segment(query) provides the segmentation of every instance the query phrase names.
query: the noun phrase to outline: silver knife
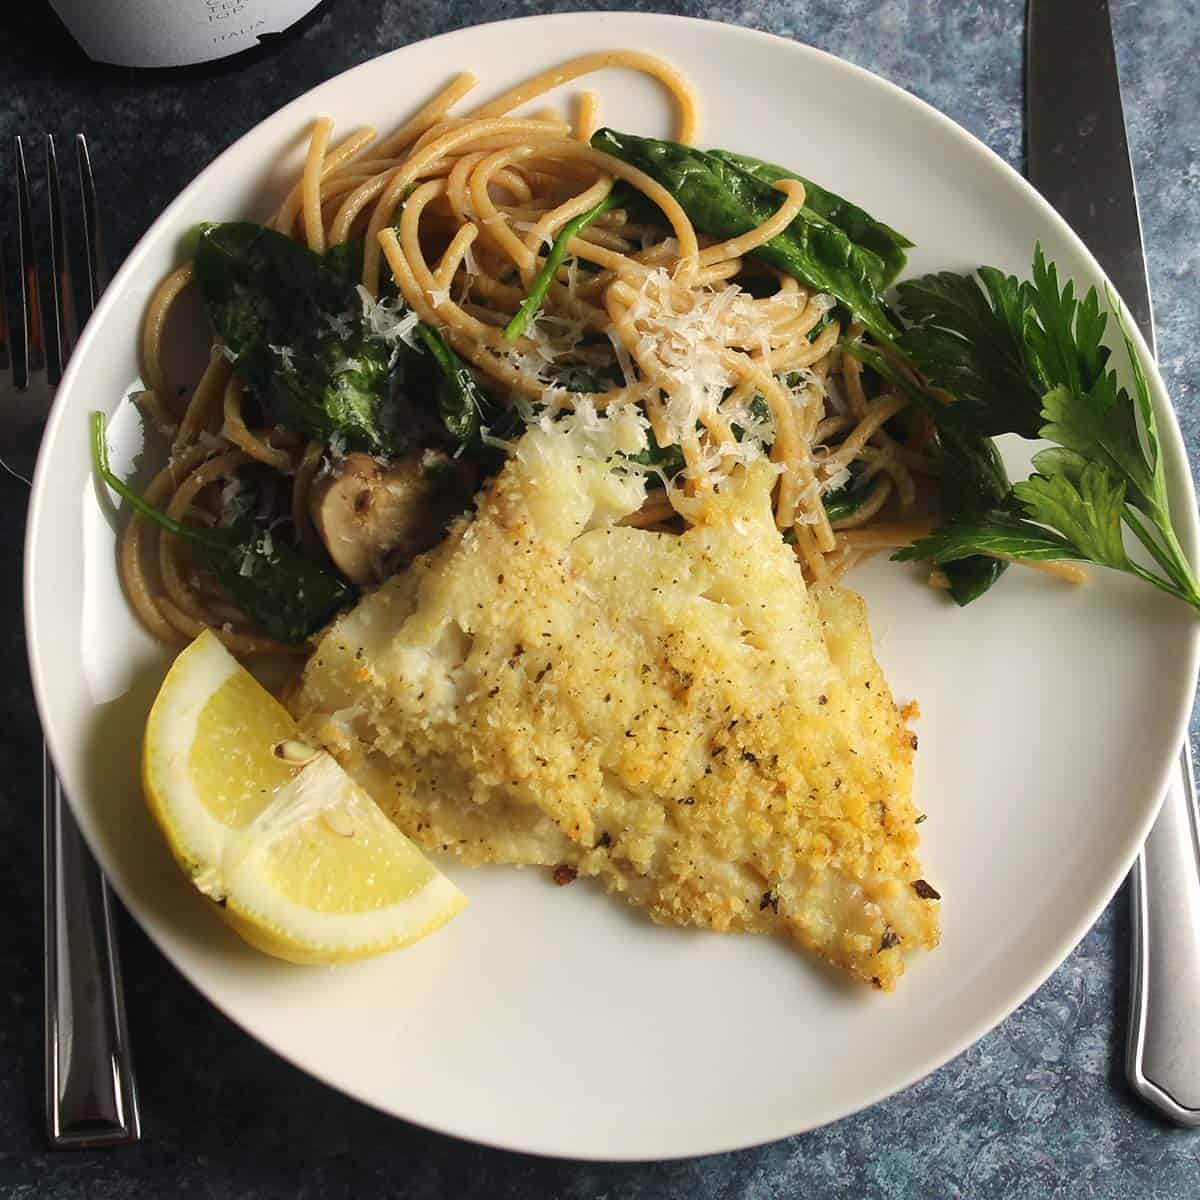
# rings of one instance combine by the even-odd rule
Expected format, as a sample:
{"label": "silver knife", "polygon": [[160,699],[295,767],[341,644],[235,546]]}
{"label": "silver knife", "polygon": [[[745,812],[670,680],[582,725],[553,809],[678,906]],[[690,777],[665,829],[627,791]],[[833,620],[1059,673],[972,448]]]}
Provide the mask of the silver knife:
{"label": "silver knife", "polygon": [[[1026,86],[1028,178],[1074,229],[1099,261],[1153,353],[1155,343],[1149,287],[1135,186],[1126,134],[1107,0],[1029,0]],[[1189,746],[1186,740],[1159,816],[1132,872],[1133,933],[1132,988],[1126,1064],[1130,1084],[1142,1098],[1180,1125],[1200,1126],[1200,831]]]}

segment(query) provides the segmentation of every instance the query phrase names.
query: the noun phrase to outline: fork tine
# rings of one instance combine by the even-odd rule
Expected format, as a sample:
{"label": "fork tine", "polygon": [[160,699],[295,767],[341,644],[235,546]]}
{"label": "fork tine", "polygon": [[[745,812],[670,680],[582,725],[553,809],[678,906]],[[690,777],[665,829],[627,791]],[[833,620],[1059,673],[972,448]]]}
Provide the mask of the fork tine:
{"label": "fork tine", "polygon": [[83,214],[88,286],[89,311],[94,308],[107,282],[107,273],[100,227],[95,183],[87,141],[83,133],[77,133],[75,138],[78,168],[83,200]]}
{"label": "fork tine", "polygon": [[59,172],[53,134],[46,135],[46,151],[51,250],[52,295],[52,335],[48,344],[51,371],[57,378],[61,377],[77,334],[74,317],[69,261]]}
{"label": "fork tine", "polygon": [[10,350],[11,331],[8,321],[8,306],[7,302],[8,288],[7,267],[6,260],[8,256],[7,239],[0,234],[0,371],[5,376],[10,376],[12,361]]}
{"label": "fork tine", "polygon": [[44,342],[38,281],[36,247],[33,234],[32,209],[23,141],[19,135],[14,138],[18,213],[18,290],[20,314],[24,330],[23,343],[15,357],[20,366],[18,386],[28,386],[32,373],[45,366]]}

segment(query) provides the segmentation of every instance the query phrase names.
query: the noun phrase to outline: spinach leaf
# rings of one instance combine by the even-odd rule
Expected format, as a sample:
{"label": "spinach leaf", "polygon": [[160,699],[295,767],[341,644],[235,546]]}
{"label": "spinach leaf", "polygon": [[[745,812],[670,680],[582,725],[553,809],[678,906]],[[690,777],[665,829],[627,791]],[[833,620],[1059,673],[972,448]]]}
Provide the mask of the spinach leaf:
{"label": "spinach leaf", "polygon": [[[722,239],[741,235],[763,223],[778,210],[783,197],[774,187],[733,163],[674,142],[642,138],[602,128],[592,138],[593,147],[638,167],[670,191],[698,229]],[[900,332],[878,291],[881,263],[877,254],[855,244],[841,228],[810,210],[802,209],[788,228],[750,254],[843,302],[880,341],[891,342]]]}
{"label": "spinach leaf", "polygon": [[564,225],[554,240],[546,260],[535,278],[528,294],[504,330],[505,341],[514,342],[521,337],[530,321],[535,317],[543,302],[556,273],[566,256],[570,240],[605,213],[625,205],[628,201],[631,189],[618,184],[599,202]]}
{"label": "spinach leaf", "polygon": [[109,466],[103,413],[95,412],[91,418],[91,445],[94,472],[137,511],[167,531],[200,547],[235,605],[276,640],[291,643],[302,641],[353,600],[355,592],[342,580],[246,519],[228,527],[207,529],[178,522],[148,502],[113,473]]}
{"label": "spinach leaf", "polygon": [[[1010,492],[1009,479],[994,443],[990,439],[960,431],[948,423],[939,430],[943,472],[940,483],[943,508],[953,521],[974,519],[975,515],[1006,503]],[[957,604],[963,606],[980,597],[997,581],[1007,568],[1007,562],[986,553],[948,561],[939,559],[950,584],[950,592]]]}
{"label": "spinach leaf", "polygon": [[768,162],[722,150],[711,150],[712,156],[740,168],[769,184],[792,177],[803,183],[806,193],[805,208],[842,230],[857,246],[878,258],[881,268],[874,284],[881,292],[893,283],[907,263],[906,249],[914,246],[910,240],[851,202],[795,172]]}
{"label": "spinach leaf", "polygon": [[646,429],[647,445],[645,449],[636,453],[625,455],[630,461],[646,466],[657,468],[669,479],[686,468],[682,447],[677,443],[664,447],[659,445],[652,429]]}
{"label": "spinach leaf", "polygon": [[[1008,503],[1012,491],[1003,463],[992,440],[976,432],[958,404],[940,404],[876,348],[845,340],[841,349],[869,366],[932,417],[937,429],[942,473],[939,484],[942,509],[950,525],[962,524],[976,526],[978,514]],[[1007,569],[1007,563],[982,550],[979,554],[948,559],[934,556],[949,580],[951,597],[962,607],[983,595]],[[903,560],[907,551],[892,557]],[[925,547],[928,538],[916,543]]]}
{"label": "spinach leaf", "polygon": [[436,369],[432,381],[427,374],[417,376],[417,390],[427,388],[445,428],[461,448],[476,450],[480,445],[480,431],[491,408],[477,382],[439,330],[420,321],[415,331],[427,350],[427,359]]}
{"label": "spinach leaf", "polygon": [[301,641],[324,626],[336,612],[350,604],[357,594],[347,583],[308,558],[247,521],[218,532],[228,534],[229,548],[209,548],[209,556],[234,605],[277,640],[290,643]]}
{"label": "spinach leaf", "polygon": [[852,481],[839,488],[825,494],[821,500],[830,521],[838,521],[854,515],[865,502],[869,493],[869,487],[856,487]]}
{"label": "spinach leaf", "polygon": [[262,406],[269,421],[324,442],[339,434],[348,447],[383,455],[400,447],[389,395],[390,348],[364,328],[355,291],[356,260],[362,248],[350,246],[320,256],[282,233],[248,222],[204,225],[197,241],[194,269],[215,331],[236,358],[239,376]]}

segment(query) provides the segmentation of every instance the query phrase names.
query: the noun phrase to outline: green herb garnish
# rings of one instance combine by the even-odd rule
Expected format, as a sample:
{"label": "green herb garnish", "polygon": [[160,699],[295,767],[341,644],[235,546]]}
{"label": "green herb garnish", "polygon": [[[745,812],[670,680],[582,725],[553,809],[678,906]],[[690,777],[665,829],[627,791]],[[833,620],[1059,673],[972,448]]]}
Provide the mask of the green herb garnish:
{"label": "green herb garnish", "polygon": [[355,247],[338,247],[322,257],[284,234],[250,222],[203,225],[198,238],[194,262],[196,276],[217,335],[236,359],[238,373],[271,422],[324,442],[339,435],[348,447],[384,455],[401,447],[390,403],[391,348],[368,332],[360,316]]}
{"label": "green herb garnish", "polygon": [[[1130,573],[1200,610],[1200,587],[1174,532],[1149,387],[1119,312],[1119,322],[1135,386],[1132,397],[1109,367],[1110,352],[1101,341],[1107,322],[1094,287],[1079,301],[1070,281],[1060,286],[1055,266],[1046,262],[1040,246],[1036,248],[1031,281],[1021,282],[984,267],[978,273],[982,286],[971,276],[935,275],[900,287],[902,309],[914,324],[900,343],[927,380],[954,393],[959,401],[943,410],[942,428],[990,435],[1012,432],[1057,443],[1034,457],[1035,473],[989,510],[964,514],[896,554],[896,559],[952,562],[975,552],[1029,560],[1078,559]],[[1128,530],[1146,549],[1160,570],[1154,571],[1132,560],[1125,552],[1123,530]]]}
{"label": "green herb garnish", "polygon": [[[864,363],[933,418],[937,428],[942,463],[941,490],[942,511],[949,521],[976,520],[979,514],[1005,502],[1011,490],[1006,471],[993,442],[988,438],[957,422],[958,404],[948,406],[934,399],[892,360],[875,348],[856,341],[846,340],[841,345],[842,351]],[[939,558],[949,582],[950,593],[958,604],[964,605],[980,597],[997,581],[1007,568],[1008,563],[985,552],[951,559]]]}
{"label": "green herb garnish", "polygon": [[94,412],[91,417],[91,448],[94,471],[102,481],[141,514],[170,533],[199,546],[235,605],[276,640],[297,643],[322,627],[336,612],[354,599],[355,593],[345,582],[249,521],[240,521],[231,526],[207,529],[181,523],[158,509],[114,474],[109,465],[103,413]]}
{"label": "green herb garnish", "polygon": [[416,326],[416,331],[437,368],[438,377],[433,390],[437,410],[448,432],[462,447],[477,448],[484,416],[491,408],[474,377],[439,331],[421,322]]}
{"label": "green herb garnish", "polygon": [[516,342],[523,334],[529,323],[536,315],[545,299],[555,275],[565,258],[570,240],[607,212],[625,205],[628,195],[627,189],[618,185],[613,188],[606,197],[565,224],[555,238],[546,259],[534,280],[527,295],[506,327],[504,333],[505,341]]}

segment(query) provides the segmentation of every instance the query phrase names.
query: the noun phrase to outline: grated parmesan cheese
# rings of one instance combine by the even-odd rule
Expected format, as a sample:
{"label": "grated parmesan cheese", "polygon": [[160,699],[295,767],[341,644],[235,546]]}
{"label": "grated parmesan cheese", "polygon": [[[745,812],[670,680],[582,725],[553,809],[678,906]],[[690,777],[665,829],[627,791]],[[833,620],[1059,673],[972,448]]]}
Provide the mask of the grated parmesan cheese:
{"label": "grated parmesan cheese", "polygon": [[251,493],[247,491],[238,475],[232,475],[222,487],[220,493],[220,512],[217,525],[227,527],[235,523],[249,512],[253,498]]}
{"label": "grated parmesan cheese", "polygon": [[361,284],[356,288],[362,307],[362,317],[368,335],[392,345],[392,355],[390,365],[394,366],[402,343],[414,349],[417,345],[415,331],[420,319],[416,313],[408,309],[401,298],[389,299],[377,299]]}
{"label": "grated parmesan cheese", "polygon": [[348,314],[326,314],[326,321],[333,333],[341,339],[348,339],[352,330],[351,322]]}
{"label": "grated parmesan cheese", "polygon": [[340,431],[334,431],[330,436],[328,443],[328,456],[332,463],[339,463],[346,457],[347,447],[345,435]]}
{"label": "grated parmesan cheese", "polygon": [[830,469],[827,465],[823,465],[821,470],[824,477],[821,482],[821,490],[822,494],[838,491],[851,481],[851,472],[845,467]]}
{"label": "grated parmesan cheese", "polygon": [[[693,435],[698,425],[720,410],[726,393],[736,384],[736,377],[723,360],[726,349],[753,346],[765,355],[770,350],[766,331],[756,317],[753,298],[733,284],[720,289],[697,288],[681,296],[672,286],[672,278],[665,268],[648,273],[628,314],[640,336],[640,356],[651,356],[670,383],[663,412],[670,440],[677,443]],[[734,418],[744,434],[737,446],[712,450],[715,463],[732,456],[745,461],[762,457],[766,439],[774,432],[749,419],[746,412],[722,415]],[[631,364],[620,362],[628,380]]]}
{"label": "grated parmesan cheese", "polygon": [[285,372],[290,372],[295,370],[294,363],[294,356],[295,352],[293,348],[288,346],[273,344],[268,343],[268,347],[280,360],[280,365]]}

